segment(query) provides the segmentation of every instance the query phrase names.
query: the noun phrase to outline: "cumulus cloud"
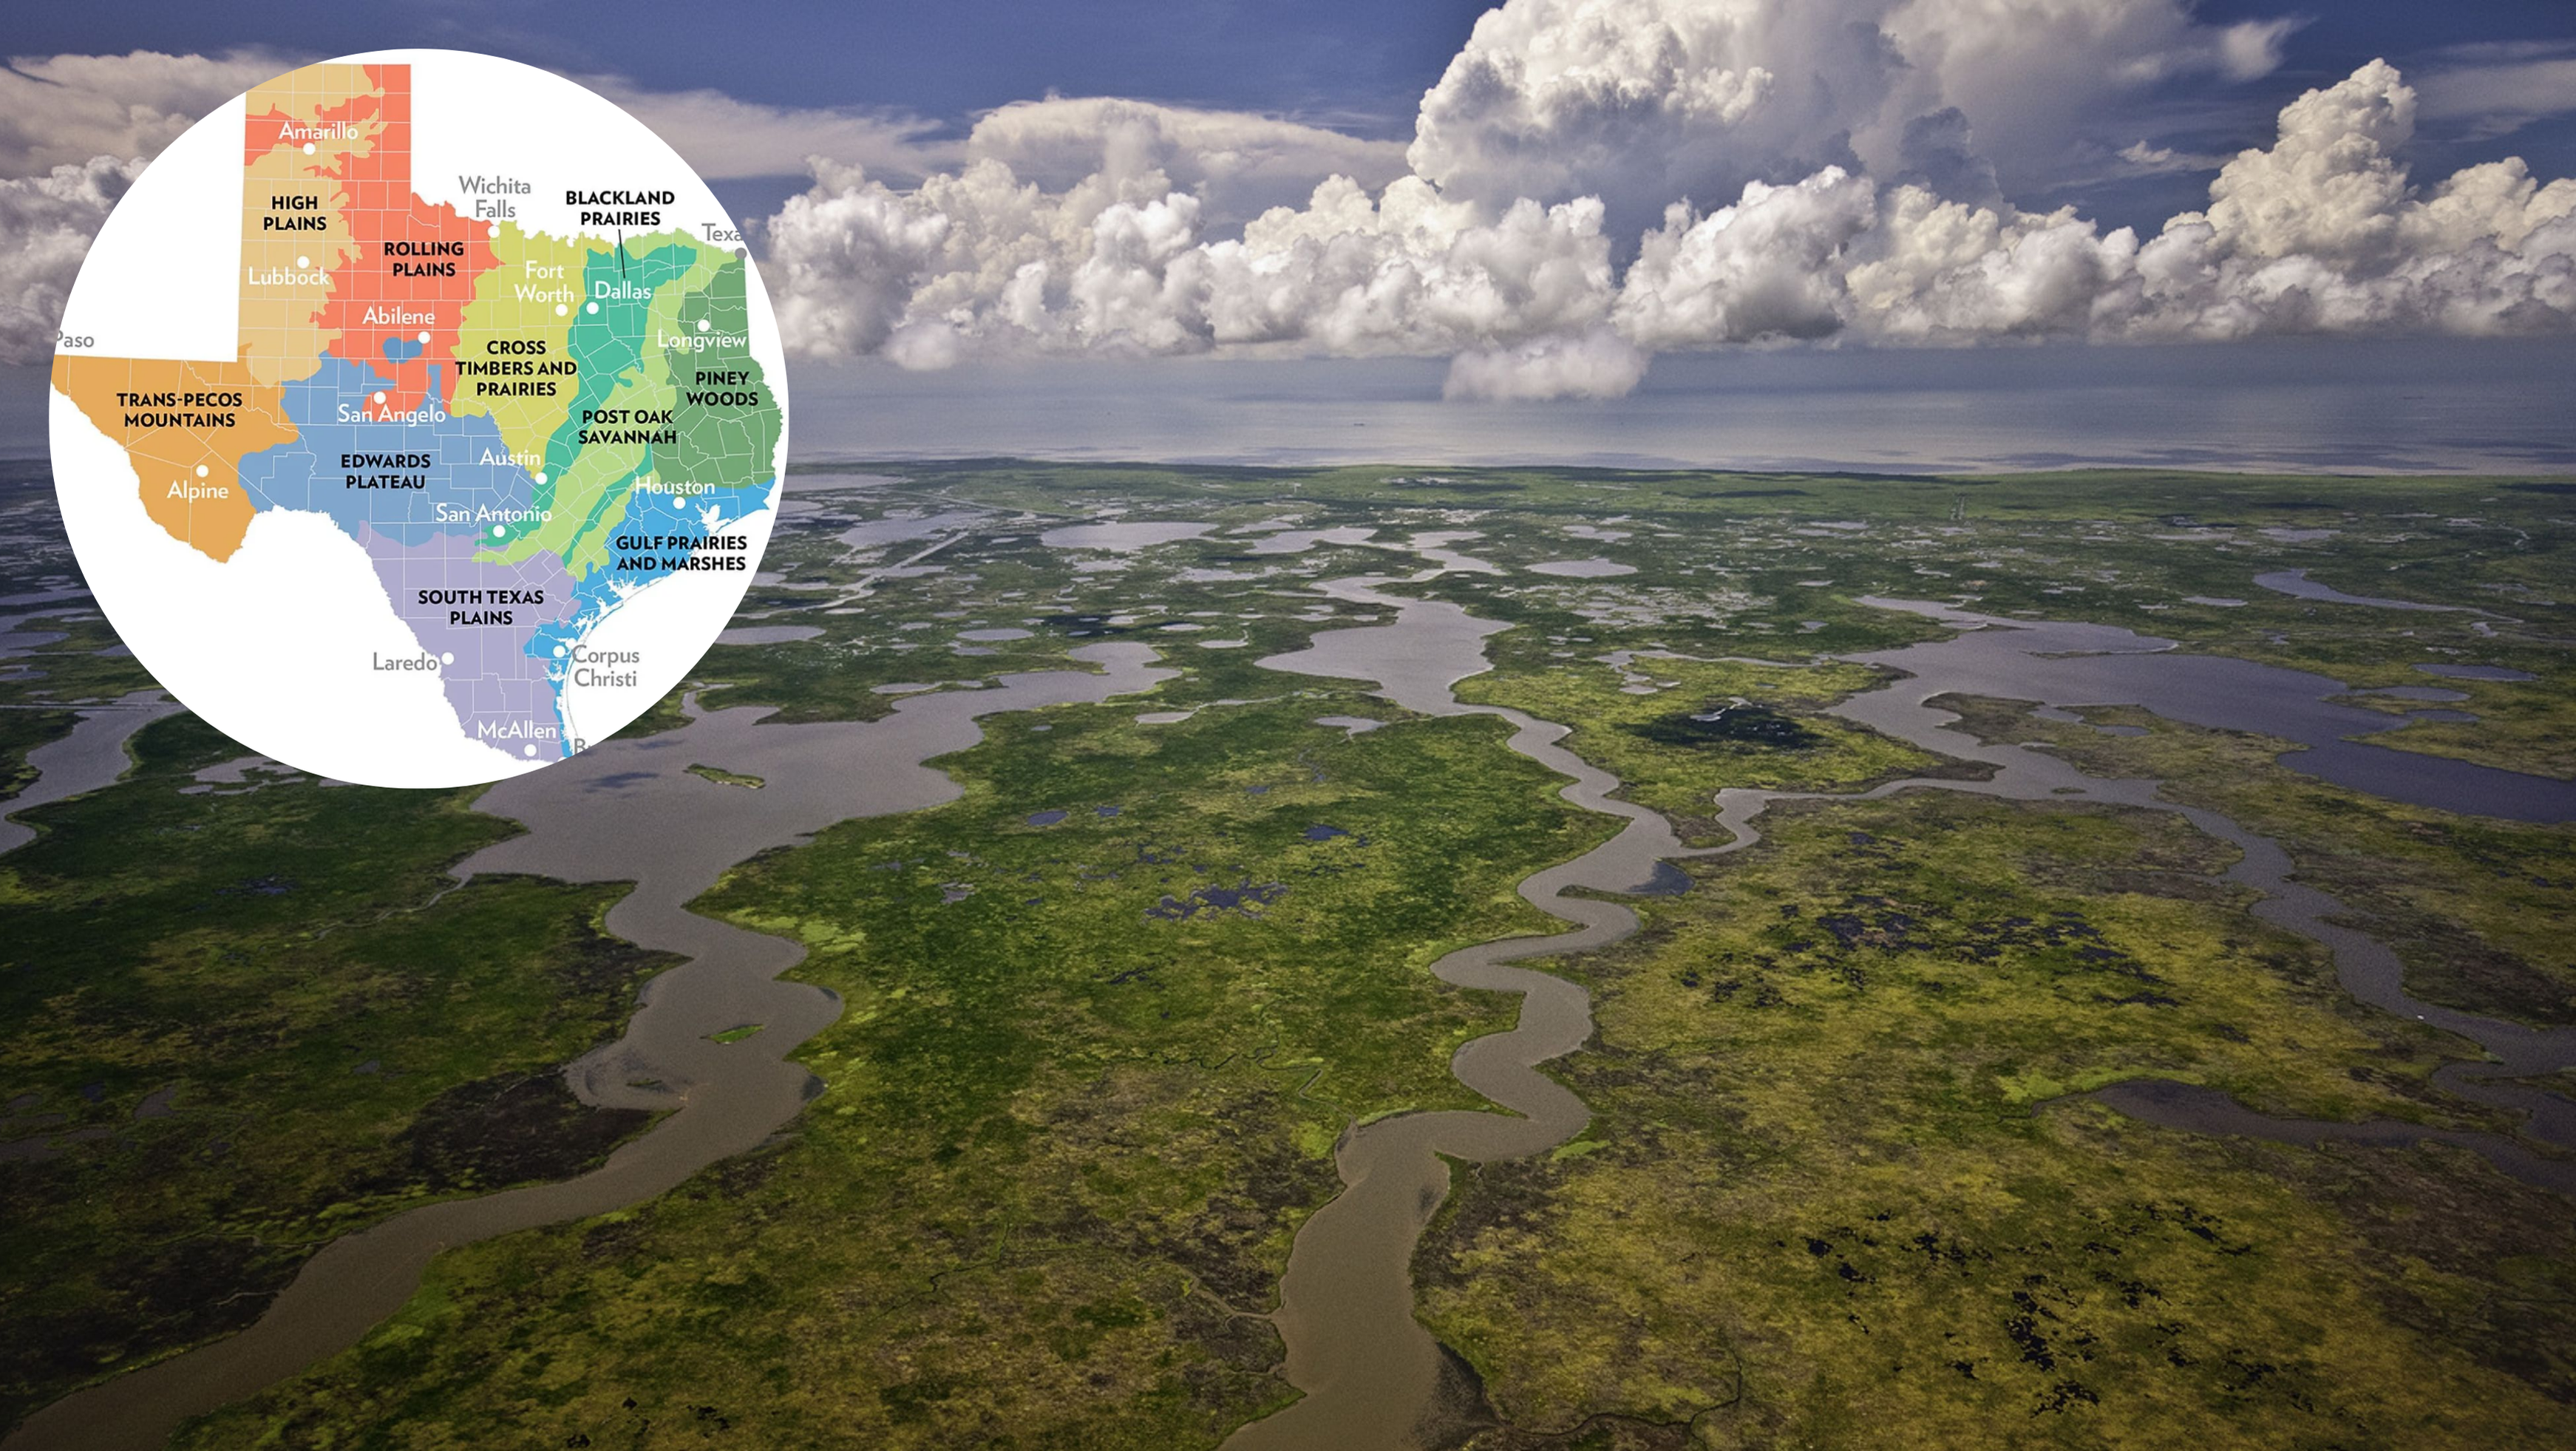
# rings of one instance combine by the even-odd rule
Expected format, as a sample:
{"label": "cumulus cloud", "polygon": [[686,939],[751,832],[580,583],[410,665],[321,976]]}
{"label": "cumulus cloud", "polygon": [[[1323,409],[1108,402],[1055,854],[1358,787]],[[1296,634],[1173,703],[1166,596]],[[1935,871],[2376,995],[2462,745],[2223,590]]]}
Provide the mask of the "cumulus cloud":
{"label": "cumulus cloud", "polygon": [[1589,329],[1608,317],[1614,281],[1600,204],[1587,198],[1546,208],[1524,198],[1488,223],[1471,204],[1447,200],[1421,178],[1399,178],[1375,198],[1349,177],[1330,178],[1296,207],[1271,208],[1231,237],[1205,238],[1201,204],[1157,169],[1119,178],[1097,173],[1063,193],[1049,193],[991,159],[904,193],[848,170],[823,177],[770,223],[770,273],[791,347],[819,357],[875,351],[907,323],[937,323],[948,335],[938,357],[978,346],[1167,354],[1276,345],[1350,354],[1452,352]]}
{"label": "cumulus cloud", "polygon": [[[2419,181],[2405,163],[2419,118],[2466,101],[2427,101],[2382,61],[2287,102],[2271,142],[2227,157],[2189,155],[2139,139],[2116,154],[2135,172],[2212,170],[2208,204],[2145,234],[2010,200],[2139,134],[2119,106],[2182,77],[2236,85],[2276,68],[2288,22],[2205,26],[2176,0],[1506,0],[1424,97],[1411,144],[1361,140],[1287,119],[1106,98],[1048,98],[999,108],[947,141],[901,115],[762,109],[709,93],[619,98],[668,129],[713,175],[758,174],[800,156],[813,184],[767,221],[765,268],[791,350],[812,358],[878,357],[912,370],[1024,353],[1449,355],[1451,398],[1599,396],[1634,388],[1655,352],[1811,339],[1942,346],[2005,340],[2221,339],[2284,331],[2532,332],[2576,328],[2576,181],[2542,181],[2513,159]],[[191,57],[22,63],[0,101],[21,160],[166,141],[186,84],[229,95],[242,78]],[[0,187],[0,275],[10,356],[39,356],[85,237],[132,173],[130,161],[79,158]],[[118,117],[78,104],[49,132],[24,86],[112,92],[128,82],[150,99]],[[2564,56],[2548,50],[2452,58],[2459,67],[2550,67]],[[2553,71],[2514,72],[2522,105],[2555,105]]]}
{"label": "cumulus cloud", "polygon": [[119,56],[17,57],[0,70],[0,177],[23,178],[66,164],[82,165],[99,156],[148,159],[209,111],[292,65],[275,54],[243,49],[218,56],[172,55],[142,50]]}
{"label": "cumulus cloud", "polygon": [[[1635,386],[1652,352],[1810,338],[1937,346],[2007,339],[2226,339],[2268,332],[2411,330],[2499,334],[2576,326],[2576,181],[2538,182],[2518,160],[2486,164],[2419,186],[2402,163],[2419,104],[2395,69],[2378,61],[2284,106],[2274,143],[2219,161],[2207,209],[2176,216],[2152,237],[2101,228],[2069,208],[2028,213],[1981,187],[1918,177],[1882,182],[1855,165],[1826,165],[1784,184],[1753,180],[1711,211],[1674,200],[1619,270],[1600,199],[1483,201],[1417,174],[1376,191],[1340,176],[1222,236],[1187,191],[1157,167],[1097,172],[1052,193],[993,158],[904,194],[851,174],[825,178],[781,217],[773,266],[799,350],[828,356],[880,350],[906,366],[932,366],[998,347],[1160,353],[1245,349],[1452,354],[1448,397],[1597,396]],[[1914,135],[1913,157],[1972,158],[1961,122],[1937,114]],[[806,290],[836,300],[831,309],[805,310]]]}
{"label": "cumulus cloud", "polygon": [[1769,337],[1849,336],[1888,343],[1960,343],[2012,337],[2227,339],[2268,332],[2437,331],[2483,334],[2565,330],[2576,320],[2576,181],[2540,185],[2517,160],[2470,167],[2425,189],[2414,186],[2397,156],[2413,129],[2416,99],[2393,68],[2375,61],[2336,86],[2308,92],[2283,109],[2276,144],[2230,158],[2212,183],[2210,207],[2174,217],[2150,240],[2124,228],[2106,232],[2067,209],[2044,214],[1948,201],[1917,185],[1884,187],[1829,171],[1792,188],[1748,187],[1740,204],[1697,219],[1677,208],[1624,279],[1616,313],[1628,336],[1648,348],[1702,347]]}
{"label": "cumulus cloud", "polygon": [[62,311],[92,236],[142,167],[142,163],[101,157],[81,165],[59,164],[44,175],[0,181],[0,363],[39,364],[50,357]]}
{"label": "cumulus cloud", "polygon": [[1403,144],[1366,140],[1302,123],[1252,114],[1177,107],[1123,98],[1051,98],[1002,106],[978,119],[963,147],[969,159],[997,161],[1044,190],[1063,191],[1094,175],[1121,177],[1161,173],[1172,187],[1197,195],[1211,221],[1235,225],[1274,206],[1296,204],[1329,176],[1347,176],[1374,192],[1406,173]]}
{"label": "cumulus cloud", "polygon": [[1409,158],[1415,171],[1452,194],[1495,205],[1518,197],[1600,196],[1618,233],[1630,236],[1678,199],[1708,205],[1737,196],[1747,181],[1792,182],[1832,165],[1889,177],[1944,153],[1972,192],[2029,187],[2051,179],[2093,121],[2160,83],[2195,73],[2248,81],[2274,69],[2289,22],[2251,22],[2221,29],[2194,22],[2183,0],[1513,0],[1480,18],[1468,42],[1424,100]]}
{"label": "cumulus cloud", "polygon": [[[797,350],[822,357],[878,352],[909,368],[1015,349],[1172,353],[1218,350],[1451,353],[1451,397],[1586,395],[1633,385],[1653,350],[1846,335],[1929,344],[2005,336],[2118,336],[2208,328],[2203,300],[2148,287],[2134,233],[2103,234],[2070,212],[2023,214],[2005,198],[2089,144],[2087,117],[2183,76],[2242,83],[2274,70],[2291,21],[2205,26],[2178,0],[1512,0],[1486,15],[1423,102],[1409,147],[1359,142],[1286,121],[1100,99],[1029,102],[984,117],[959,169],[899,190],[875,174],[833,167],[770,225],[771,268]],[[2205,224],[2230,258],[2302,256],[2345,268],[2386,265],[2406,182],[2393,153],[2413,102],[2381,88],[2300,101],[2279,147],[2233,159],[2184,157],[2137,142],[2125,159],[2137,170],[2227,166]],[[2177,241],[2157,256],[2177,268],[2190,250]]]}

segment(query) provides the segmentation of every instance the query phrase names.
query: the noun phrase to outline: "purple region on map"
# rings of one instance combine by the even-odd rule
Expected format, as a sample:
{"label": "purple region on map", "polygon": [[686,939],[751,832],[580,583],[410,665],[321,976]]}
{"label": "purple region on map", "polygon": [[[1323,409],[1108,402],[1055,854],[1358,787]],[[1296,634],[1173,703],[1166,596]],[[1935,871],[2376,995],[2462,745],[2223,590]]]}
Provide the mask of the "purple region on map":
{"label": "purple region on map", "polygon": [[553,662],[530,656],[527,646],[538,629],[565,619],[575,608],[572,581],[552,552],[543,552],[514,564],[476,562],[477,539],[461,534],[435,534],[419,545],[406,545],[361,522],[356,532],[395,608],[429,655],[436,658],[446,694],[468,738],[515,756],[549,759],[565,754]]}

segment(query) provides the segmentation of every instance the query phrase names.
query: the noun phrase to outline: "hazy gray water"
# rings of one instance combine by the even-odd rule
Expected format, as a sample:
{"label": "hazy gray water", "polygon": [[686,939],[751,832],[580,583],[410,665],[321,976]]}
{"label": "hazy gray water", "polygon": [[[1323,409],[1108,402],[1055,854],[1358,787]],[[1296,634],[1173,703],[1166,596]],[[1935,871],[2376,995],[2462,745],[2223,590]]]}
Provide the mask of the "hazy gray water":
{"label": "hazy gray water", "polygon": [[721,645],[749,646],[800,641],[819,637],[823,632],[822,627],[795,625],[733,626],[721,632],[714,643]]}
{"label": "hazy gray water", "polygon": [[2307,567],[2260,573],[2252,581],[2259,587],[2298,598],[2322,602],[2365,606],[2398,611],[2429,612],[2469,612],[2464,607],[2352,594],[2309,578]]}
{"label": "hazy gray water", "polygon": [[1441,401],[1445,360],[1129,360],[967,366],[941,373],[906,373],[887,364],[798,366],[798,445],[806,458],[888,459],[1012,455],[1036,458],[1295,464],[1571,464],[1924,472],[2106,465],[2297,471],[2570,471],[2576,456],[2576,341],[2299,340],[2192,346],[1933,349],[1804,348],[1658,357],[1639,391],[1624,399],[1472,404]]}
{"label": "hazy gray water", "polygon": [[1864,600],[1977,627],[1947,640],[1851,658],[1937,676],[1954,693],[2040,701],[2051,707],[2137,705],[2173,721],[2213,729],[2256,732],[2293,740],[2306,748],[2279,758],[2290,769],[2393,800],[2459,812],[2541,822],[2576,820],[2576,783],[2343,739],[2401,729],[2408,718],[2332,700],[2350,688],[2330,677],[2226,657],[2179,653],[2170,642],[2113,627],[1998,619],[1924,603]]}
{"label": "hazy gray water", "polygon": [[1191,539],[1210,533],[1215,525],[1160,521],[1115,521],[1065,526],[1046,530],[1038,536],[1048,548],[1131,553],[1159,544]]}
{"label": "hazy gray water", "polygon": [[124,748],[133,735],[151,721],[178,713],[183,707],[166,699],[158,688],[129,693],[112,704],[79,708],[79,718],[69,735],[32,749],[27,757],[39,777],[16,796],[0,803],[0,854],[14,850],[37,836],[35,830],[10,818],[23,811],[62,800],[115,783],[132,763]]}
{"label": "hazy gray water", "polygon": [[1582,559],[1540,561],[1527,566],[1530,572],[1545,575],[1574,578],[1601,578],[1622,576],[1636,573],[1636,567],[1610,560],[1605,557],[1594,556]]}

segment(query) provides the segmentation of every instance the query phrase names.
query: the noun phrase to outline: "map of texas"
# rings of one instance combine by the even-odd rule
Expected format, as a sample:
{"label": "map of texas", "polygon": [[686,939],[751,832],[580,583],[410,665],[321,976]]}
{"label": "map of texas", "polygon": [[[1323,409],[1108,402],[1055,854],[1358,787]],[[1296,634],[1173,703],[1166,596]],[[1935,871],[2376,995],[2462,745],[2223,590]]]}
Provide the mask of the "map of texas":
{"label": "map of texas", "polygon": [[[606,210],[657,194],[573,189],[608,234],[551,235],[426,201],[414,187],[411,67],[325,63],[295,71],[249,93],[243,141],[238,357],[228,361],[58,355],[52,381],[132,462],[148,517],[217,564],[232,558],[263,510],[324,514],[362,548],[422,653],[377,667],[435,671],[467,737],[525,759],[571,754],[578,746],[560,705],[566,684],[622,665],[583,648],[599,623],[653,583],[683,572],[751,567],[741,519],[771,503],[782,414],[751,348],[744,258],[659,225],[657,209]],[[461,176],[469,194],[493,183]]]}

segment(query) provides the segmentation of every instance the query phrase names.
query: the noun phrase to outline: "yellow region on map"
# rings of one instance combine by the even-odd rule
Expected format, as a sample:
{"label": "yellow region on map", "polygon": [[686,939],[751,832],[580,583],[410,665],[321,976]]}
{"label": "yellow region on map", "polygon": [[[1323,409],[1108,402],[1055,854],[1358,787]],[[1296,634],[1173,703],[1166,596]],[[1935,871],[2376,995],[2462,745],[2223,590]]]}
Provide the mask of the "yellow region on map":
{"label": "yellow region on map", "polygon": [[351,173],[350,160],[373,152],[382,126],[378,83],[362,65],[322,64],[301,68],[249,92],[246,98],[239,333],[243,361],[261,382],[280,383],[308,377],[338,333],[319,321],[333,288],[332,274],[357,258],[345,209],[350,201],[343,179]]}
{"label": "yellow region on map", "polygon": [[523,232],[514,224],[505,224],[489,242],[497,264],[480,274],[456,341],[457,376],[446,404],[456,416],[489,415],[514,457],[527,459],[530,471],[542,470],[548,442],[563,425],[580,389],[568,339],[583,304],[582,287],[587,257],[612,250],[597,238],[564,238]]}
{"label": "yellow region on map", "polygon": [[243,456],[294,440],[299,435],[286,416],[280,387],[260,381],[245,363],[57,355],[51,384],[81,409],[94,425],[124,448],[136,472],[145,512],[169,534],[221,563],[240,547],[255,511],[237,475]]}

